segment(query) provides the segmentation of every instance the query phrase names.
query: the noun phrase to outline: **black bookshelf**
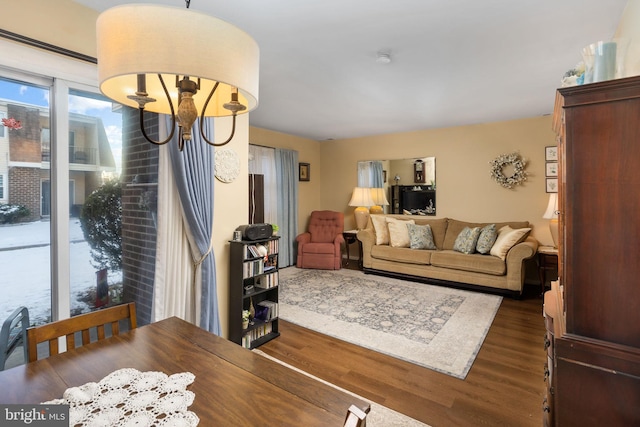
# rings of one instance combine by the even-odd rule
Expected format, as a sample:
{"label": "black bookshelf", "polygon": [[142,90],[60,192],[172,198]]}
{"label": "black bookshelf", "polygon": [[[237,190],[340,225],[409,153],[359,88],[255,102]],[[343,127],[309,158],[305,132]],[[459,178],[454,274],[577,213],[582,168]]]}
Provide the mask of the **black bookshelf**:
{"label": "black bookshelf", "polygon": [[[229,339],[234,342],[247,348],[253,349],[278,336],[278,289],[279,282],[278,259],[279,237],[275,236],[267,239],[251,241],[246,240],[230,241],[230,284],[229,307]],[[251,319],[247,328],[243,327],[242,310],[251,310],[251,306],[255,317]]]}

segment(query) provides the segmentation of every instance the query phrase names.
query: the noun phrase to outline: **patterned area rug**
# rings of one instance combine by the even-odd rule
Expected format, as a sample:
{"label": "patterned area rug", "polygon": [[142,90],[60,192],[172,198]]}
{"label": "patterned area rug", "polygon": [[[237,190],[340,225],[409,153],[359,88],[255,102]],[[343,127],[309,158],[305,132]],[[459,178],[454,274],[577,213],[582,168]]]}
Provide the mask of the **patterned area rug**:
{"label": "patterned area rug", "polygon": [[[430,427],[430,426],[384,406],[374,402],[370,402],[371,409],[366,418],[366,423],[367,427]],[[279,360],[265,353],[258,349],[254,349],[253,352],[283,365],[289,368],[297,371],[307,376],[337,389],[343,392],[351,395],[361,400],[369,401],[358,395],[312,375],[293,366]]]}
{"label": "patterned area rug", "polygon": [[484,340],[502,300],[500,296],[436,286],[365,274],[359,271],[345,269],[336,271],[300,269],[292,266],[280,270],[279,314],[280,318],[321,333],[432,369],[461,379],[465,378]]}

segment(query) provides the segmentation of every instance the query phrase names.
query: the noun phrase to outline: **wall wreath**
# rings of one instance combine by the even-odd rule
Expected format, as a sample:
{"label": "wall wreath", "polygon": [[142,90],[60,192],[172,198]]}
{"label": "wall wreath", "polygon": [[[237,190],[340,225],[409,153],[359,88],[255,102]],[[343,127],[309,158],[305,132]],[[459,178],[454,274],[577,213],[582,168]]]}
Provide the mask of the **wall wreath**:
{"label": "wall wreath", "polygon": [[[490,174],[494,181],[506,188],[512,189],[513,186],[522,184],[527,178],[528,173],[525,169],[527,162],[516,152],[506,154],[502,154],[495,159],[489,162],[491,166]],[[505,175],[505,168],[510,166],[514,169],[510,176]]]}

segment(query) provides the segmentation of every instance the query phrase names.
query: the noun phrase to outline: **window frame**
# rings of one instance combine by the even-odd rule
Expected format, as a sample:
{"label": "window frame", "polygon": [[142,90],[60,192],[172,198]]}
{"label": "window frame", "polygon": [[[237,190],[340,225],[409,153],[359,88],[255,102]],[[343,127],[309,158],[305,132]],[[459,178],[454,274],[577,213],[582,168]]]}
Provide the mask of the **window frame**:
{"label": "window frame", "polygon": [[67,141],[69,130],[69,119],[68,96],[71,90],[75,89],[87,92],[99,93],[97,78],[97,70],[95,64],[66,57],[5,39],[0,39],[0,49],[3,53],[0,57],[0,75],[4,78],[12,79],[42,86],[49,87],[50,93],[51,134],[53,143],[51,149],[51,196],[52,200],[51,213],[51,309],[52,321],[70,317],[70,282],[69,211],[69,149]]}

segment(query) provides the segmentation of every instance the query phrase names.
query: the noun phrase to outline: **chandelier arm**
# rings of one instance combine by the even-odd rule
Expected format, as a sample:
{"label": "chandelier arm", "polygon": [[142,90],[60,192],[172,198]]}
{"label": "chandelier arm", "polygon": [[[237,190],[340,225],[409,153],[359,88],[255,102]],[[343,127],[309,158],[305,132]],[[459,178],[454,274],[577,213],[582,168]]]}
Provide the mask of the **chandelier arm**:
{"label": "chandelier arm", "polygon": [[[166,139],[162,141],[155,141],[148,136],[144,128],[144,107],[140,107],[139,110],[140,127],[142,134],[147,141],[153,144],[158,145],[163,145],[169,142],[173,138],[175,131],[175,127],[176,121],[174,109],[170,96],[163,79],[159,73],[158,77],[160,81],[168,100],[171,112],[172,123],[171,127],[171,131]],[[182,146],[180,146],[180,151],[182,151]]]}
{"label": "chandelier arm", "polygon": [[[233,114],[232,128],[231,133],[227,140],[221,143],[215,143],[211,141],[208,140],[205,134],[201,131],[202,136],[206,143],[212,146],[217,147],[223,146],[230,142],[233,138],[235,133],[236,123],[236,114]],[[201,130],[202,128],[202,123],[201,125]]]}
{"label": "chandelier arm", "polygon": [[209,140],[206,136],[203,125],[205,116],[205,112],[209,103],[209,102],[219,85],[217,81],[207,98],[203,106],[200,117],[200,124],[199,122],[200,133],[202,137],[206,143],[212,146],[217,147],[225,145],[230,142],[233,137],[235,133],[236,117],[235,112],[233,115],[233,122],[231,134],[229,138],[225,142],[221,143],[215,143]]}

